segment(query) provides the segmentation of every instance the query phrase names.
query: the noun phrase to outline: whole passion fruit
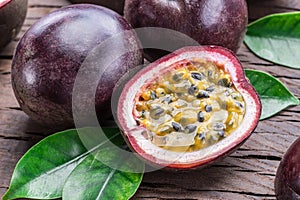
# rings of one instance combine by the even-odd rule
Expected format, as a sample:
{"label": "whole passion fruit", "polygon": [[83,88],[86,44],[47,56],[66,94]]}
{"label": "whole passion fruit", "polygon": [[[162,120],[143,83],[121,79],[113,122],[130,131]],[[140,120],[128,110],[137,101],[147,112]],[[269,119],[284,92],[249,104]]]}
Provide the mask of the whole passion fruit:
{"label": "whole passion fruit", "polygon": [[[53,12],[37,21],[25,34],[21,39],[17,47],[13,58],[12,67],[12,82],[15,95],[23,111],[35,120],[45,125],[60,128],[65,128],[73,125],[72,110],[72,91],[77,73],[82,64],[91,51],[100,45],[107,39],[126,30],[126,34],[120,36],[117,41],[120,48],[114,50],[122,56],[112,62],[111,66],[102,66],[101,61],[107,57],[103,56],[110,53],[105,49],[101,49],[100,53],[94,56],[95,58],[92,64],[96,68],[105,68],[105,72],[99,79],[99,84],[95,96],[86,97],[82,93],[82,101],[80,105],[85,107],[87,99],[95,98],[95,106],[97,113],[100,118],[109,117],[104,114],[110,112],[110,99],[112,94],[112,90],[119,78],[131,68],[142,63],[143,59],[139,41],[136,35],[124,18],[115,12],[106,8],[100,6],[88,4],[79,4],[65,7]],[[85,81],[90,81],[87,77]]]}
{"label": "whole passion fruit", "polygon": [[0,51],[6,45],[13,39],[16,37],[20,30],[22,26],[26,16],[27,10],[27,0],[0,0]]}
{"label": "whole passion fruit", "polygon": [[[147,27],[160,27],[174,30],[185,34],[193,39],[202,45],[216,45],[225,47],[235,52],[236,52],[242,43],[246,30],[248,18],[247,6],[245,0],[184,0],[180,1],[176,0],[171,1],[159,0],[125,0],[125,4],[124,13],[125,17],[134,28]],[[155,43],[158,39],[163,43],[175,43],[179,39],[170,35],[163,37],[155,33],[143,36],[145,41],[148,43]],[[160,56],[162,52],[160,51],[149,50],[147,53],[148,58],[152,60]]]}
{"label": "whole passion fruit", "polygon": [[283,157],[277,170],[277,172],[275,182],[275,190],[276,196],[278,200],[293,200],[300,199],[300,156],[299,158],[300,152],[300,138],[299,138],[291,145]]}
{"label": "whole passion fruit", "polygon": [[232,151],[244,142],[254,130],[259,120],[261,109],[260,100],[255,90],[246,78],[241,64],[232,52],[224,48],[215,46],[198,46],[196,47],[186,47],[162,58],[142,69],[121,89],[117,112],[117,121],[125,139],[133,150],[149,163],[160,166],[174,168],[189,168],[199,166],[204,166]]}
{"label": "whole passion fruit", "polygon": [[124,0],[69,0],[73,3],[87,3],[94,4],[106,7],[111,9],[121,14],[123,14],[124,2]]}

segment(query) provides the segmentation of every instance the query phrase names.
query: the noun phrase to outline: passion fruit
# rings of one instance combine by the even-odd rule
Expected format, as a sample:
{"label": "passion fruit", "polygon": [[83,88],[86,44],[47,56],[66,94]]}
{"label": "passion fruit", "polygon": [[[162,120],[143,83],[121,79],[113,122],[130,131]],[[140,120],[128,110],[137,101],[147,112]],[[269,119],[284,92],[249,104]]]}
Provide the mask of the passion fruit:
{"label": "passion fruit", "polygon": [[[23,111],[35,120],[45,125],[55,127],[59,129],[69,127],[73,125],[72,111],[72,91],[77,73],[82,64],[91,51],[100,45],[107,39],[126,31],[126,34],[120,35],[116,41],[121,48],[115,50],[121,57],[117,58],[110,66],[102,66],[101,61],[107,58],[103,55],[109,54],[108,49],[102,49],[100,53],[94,56],[96,58],[92,64],[94,68],[104,68],[105,72],[100,79],[95,96],[95,105],[98,116],[103,119],[110,116],[105,115],[110,111],[110,99],[112,94],[112,90],[119,78],[131,68],[142,63],[143,59],[139,41],[135,33],[123,17],[111,10],[100,6],[88,4],[79,4],[65,7],[53,12],[37,21],[24,35],[21,39],[17,47],[13,58],[12,67],[12,83],[15,95]],[[84,107],[88,101],[86,100],[94,97],[84,97],[84,91],[82,91],[82,102],[79,104]]]}
{"label": "passion fruit", "polygon": [[160,59],[137,72],[123,87],[120,83],[121,90],[116,115],[119,126],[128,145],[140,156],[151,164],[171,168],[189,168],[199,166],[204,166],[228,154],[244,142],[254,130],[259,120],[261,112],[261,103],[256,91],[245,76],[240,62],[232,52],[222,47],[214,46],[197,46],[195,47],[185,47],[170,54]]}
{"label": "passion fruit", "polygon": [[123,14],[124,2],[124,0],[69,0],[73,3],[87,3],[94,4],[106,7],[111,9],[121,14]]}
{"label": "passion fruit", "polygon": [[0,3],[0,50],[16,37],[19,32],[20,31],[25,19],[27,11],[27,0],[1,0]]}
{"label": "passion fruit", "polygon": [[[134,28],[149,27],[160,27],[174,30],[185,34],[193,39],[202,45],[216,45],[225,47],[235,52],[236,52],[242,43],[245,34],[248,21],[248,17],[247,6],[245,0],[199,0],[191,1],[187,0],[177,1],[153,0],[125,0],[124,13],[125,17]],[[155,33],[143,36],[145,43],[156,43],[158,39],[164,43],[174,43],[178,40],[177,36],[173,37],[169,34],[166,38],[158,34]],[[153,60],[161,55],[161,51],[148,50],[147,53],[147,58]]]}
{"label": "passion fruit", "polygon": [[275,190],[276,196],[278,200],[293,200],[300,199],[300,156],[299,158],[300,152],[300,138],[299,138],[291,145],[283,157],[277,170],[275,181]]}

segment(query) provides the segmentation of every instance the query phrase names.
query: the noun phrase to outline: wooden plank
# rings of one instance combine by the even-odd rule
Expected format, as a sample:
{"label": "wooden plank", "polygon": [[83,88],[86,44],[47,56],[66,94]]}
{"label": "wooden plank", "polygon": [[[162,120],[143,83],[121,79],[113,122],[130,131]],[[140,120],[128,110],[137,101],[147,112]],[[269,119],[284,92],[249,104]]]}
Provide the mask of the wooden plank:
{"label": "wooden plank", "polygon": [[[188,171],[169,171],[161,170],[145,174],[142,184],[133,199],[274,199],[274,181],[276,172],[280,159],[290,144],[299,137],[300,123],[300,106],[291,107],[271,118],[260,122],[256,130],[245,144],[232,154],[208,168]],[[11,59],[18,41],[28,28],[40,18],[62,6],[69,4],[68,0],[53,0],[49,1],[29,0],[29,10],[23,27],[16,40],[10,43],[0,54],[0,178],[0,198],[7,190],[14,167],[19,159],[30,147],[53,131],[35,123],[25,114],[19,108],[11,87],[10,72]],[[300,70],[281,67],[256,57],[243,45],[237,54],[244,67],[265,71],[277,77],[299,98],[300,94]],[[296,0],[248,0],[250,19],[252,21],[267,14],[300,10],[300,2]]]}
{"label": "wooden plank", "polygon": [[277,13],[288,12],[292,12],[299,11],[300,9],[300,1],[296,0],[258,0],[247,0],[248,5],[249,9],[249,17],[250,21],[252,21],[267,15]]}
{"label": "wooden plank", "polygon": [[242,194],[234,192],[222,191],[197,191],[187,190],[189,191],[182,190],[170,191],[153,189],[152,186],[147,187],[143,186],[141,186],[137,193],[136,197],[133,199],[138,200],[144,199],[149,200],[183,200],[181,199],[190,200],[200,200],[198,199],[205,200],[247,200],[262,199],[266,200],[271,199],[275,199],[275,197],[274,196],[268,197],[264,196],[263,198],[259,198],[250,194]]}
{"label": "wooden plank", "polygon": [[[176,171],[176,173],[161,170],[150,173],[145,174],[143,182],[147,185],[152,185],[150,186],[159,191],[162,190],[179,191],[177,190],[197,191],[205,193],[205,191],[220,191],[218,192],[227,191],[232,193],[247,194],[252,194],[258,196],[262,195],[269,196],[273,196],[273,176],[267,175],[261,175],[258,173],[250,171],[234,170],[231,168],[214,166],[204,169],[185,172]],[[156,177],[160,177],[159,179]],[[256,180],[260,180],[259,182]],[[173,197],[176,195],[172,195]],[[195,177],[197,178],[190,178]]]}

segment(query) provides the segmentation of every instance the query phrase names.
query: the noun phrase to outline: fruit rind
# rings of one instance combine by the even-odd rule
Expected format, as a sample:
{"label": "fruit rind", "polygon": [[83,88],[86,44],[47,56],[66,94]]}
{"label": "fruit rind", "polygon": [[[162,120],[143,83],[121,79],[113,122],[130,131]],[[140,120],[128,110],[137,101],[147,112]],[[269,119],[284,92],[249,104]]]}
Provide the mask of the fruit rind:
{"label": "fruit rind", "polygon": [[[245,0],[217,0],[203,0],[191,1],[187,0],[177,1],[138,0],[137,0],[126,0],[124,8],[124,16],[134,28],[151,27],[158,27],[170,29],[183,33],[197,41],[201,45],[217,45],[225,47],[235,52],[237,52],[243,41],[246,31],[248,20],[247,4]],[[164,36],[163,34],[156,34],[142,35],[146,39],[145,43],[155,43],[159,41],[167,46],[173,43],[179,43],[178,38],[171,35]],[[151,49],[145,49],[146,55],[148,59],[152,60],[161,56],[163,53],[159,51]]]}
{"label": "fruit rind", "polygon": [[0,8],[4,7],[6,5],[12,1],[13,0],[3,0],[5,1],[1,1],[0,4]]}
{"label": "fruit rind", "polygon": [[[176,51],[152,63],[137,73],[125,86],[120,97],[117,113],[118,115],[118,122],[123,134],[129,145],[136,152],[144,159],[155,165],[164,166],[172,168],[189,168],[199,166],[203,166],[229,153],[243,143],[251,134],[257,126],[261,112],[261,104],[258,95],[253,87],[246,78],[241,64],[234,54],[230,51],[224,48],[216,46],[199,46],[195,47],[186,47]],[[224,66],[224,70],[231,75],[232,81],[236,88],[242,95],[245,101],[246,111],[243,122],[231,135],[214,145],[198,151],[192,152],[173,152],[162,149],[149,142],[144,136],[146,130],[142,127],[138,127],[132,113],[134,99],[137,91],[149,78],[157,76],[165,67],[183,59],[193,58],[192,57],[200,58],[214,62]]]}
{"label": "fruit rind", "polygon": [[28,1],[26,0],[5,0],[0,2],[0,28],[1,26],[0,33],[1,37],[0,38],[0,50],[6,46],[9,42],[15,38],[20,31],[25,19],[27,11],[27,7]]}
{"label": "fruit rind", "polygon": [[299,156],[300,152],[300,138],[298,138],[288,149],[284,155],[281,161],[277,170],[275,181],[275,190],[276,196],[278,200],[289,200],[300,199],[300,187],[299,183],[300,165],[300,160]]}
{"label": "fruit rind", "polygon": [[[105,69],[102,76],[99,75],[99,82],[91,83],[97,87],[96,93],[93,100],[92,96],[86,97],[87,90],[81,91],[76,93],[82,95],[81,102],[76,105],[77,110],[88,110],[87,106],[89,101],[94,100],[91,105],[95,106],[99,119],[103,120],[109,117],[111,113],[109,105],[113,87],[120,77],[124,74],[131,68],[141,64],[143,61],[139,41],[135,33],[123,17],[115,12],[107,8],[90,4],[78,4],[64,7],[52,12],[40,19],[34,24],[30,28],[23,36],[20,40],[14,54],[12,65],[12,84],[15,95],[23,111],[36,121],[43,125],[53,127],[56,129],[64,129],[74,126],[73,110],[74,106],[72,105],[74,84],[79,71],[88,59],[93,59],[93,63],[88,66],[90,67],[86,73],[87,78],[93,76],[89,73],[94,73],[91,69],[92,67]],[[112,45],[118,45],[122,47],[115,48],[114,54],[121,54],[121,56],[112,61],[111,65],[105,66],[100,64],[107,58],[101,48],[107,51]],[[118,37],[115,43],[106,48],[101,45],[114,36]],[[86,116],[81,116],[81,119],[88,121],[83,125],[90,125]]]}

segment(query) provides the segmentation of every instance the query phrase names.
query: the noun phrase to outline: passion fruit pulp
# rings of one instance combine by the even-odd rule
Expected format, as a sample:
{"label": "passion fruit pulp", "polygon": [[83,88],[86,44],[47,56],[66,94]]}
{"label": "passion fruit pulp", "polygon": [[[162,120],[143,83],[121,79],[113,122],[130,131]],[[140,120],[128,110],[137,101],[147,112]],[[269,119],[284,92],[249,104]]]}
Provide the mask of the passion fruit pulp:
{"label": "passion fruit pulp", "polygon": [[150,81],[152,83],[148,85],[137,95],[134,112],[136,121],[145,127],[151,132],[148,133],[156,133],[150,136],[153,137],[152,142],[158,146],[176,151],[192,151],[207,147],[215,143],[228,136],[232,131],[236,129],[243,119],[245,110],[244,105],[244,101],[241,95],[232,84],[230,76],[223,71],[222,66],[217,66],[212,62],[196,59],[190,60],[183,60],[173,64],[164,71],[162,76]]}
{"label": "passion fruit pulp", "polygon": [[118,123],[125,139],[133,150],[144,159],[150,163],[155,165],[174,168],[187,168],[206,165],[229,153],[244,142],[254,130],[259,120],[261,109],[261,103],[255,90],[246,78],[241,64],[232,52],[224,48],[215,46],[203,46],[201,47],[186,47],[156,61],[138,72],[124,87],[121,93],[118,105],[117,114]]}
{"label": "passion fruit pulp", "polygon": [[276,196],[278,200],[293,200],[300,199],[300,159],[299,154],[300,156],[300,138],[299,138],[291,145],[283,157],[277,170],[275,181],[275,190]]}
{"label": "passion fruit pulp", "polygon": [[20,31],[25,19],[27,11],[27,5],[28,1],[26,0],[1,0],[0,3],[0,50],[4,48],[8,43],[16,37],[19,32]]}
{"label": "passion fruit pulp", "polygon": [[[111,10],[100,6],[88,4],[78,4],[64,7],[53,12],[37,21],[24,35],[21,39],[17,47],[13,58],[12,67],[12,83],[15,95],[23,111],[36,121],[44,125],[50,126],[60,129],[65,129],[74,125],[72,109],[72,95],[75,80],[78,72],[87,57],[93,52],[94,57],[92,65],[95,69],[105,68],[105,72],[100,78],[95,97],[95,105],[97,114],[100,119],[104,119],[110,117],[109,113],[111,110],[109,106],[112,90],[119,78],[131,68],[137,66],[143,62],[142,54],[139,41],[135,33],[123,17]],[[96,55],[93,50],[114,35],[119,35],[118,40],[114,41],[121,47],[115,50],[115,54],[122,56],[113,61],[111,65],[107,66],[102,65],[102,60],[106,59],[108,47],[99,50]],[[78,105],[84,109],[91,97],[84,97],[85,91],[81,91],[82,95],[82,102]],[[94,73],[87,71],[85,74]],[[120,34],[124,32],[125,30],[127,34]]]}

